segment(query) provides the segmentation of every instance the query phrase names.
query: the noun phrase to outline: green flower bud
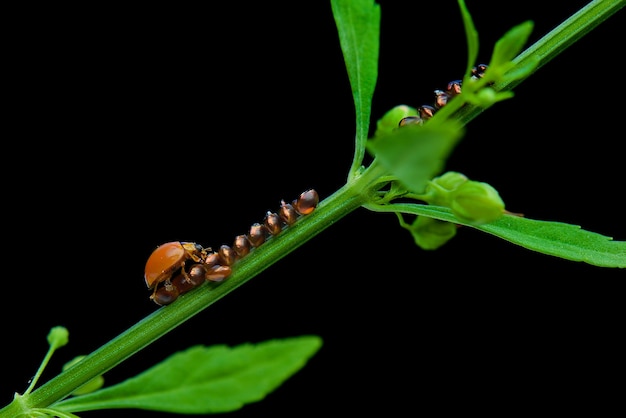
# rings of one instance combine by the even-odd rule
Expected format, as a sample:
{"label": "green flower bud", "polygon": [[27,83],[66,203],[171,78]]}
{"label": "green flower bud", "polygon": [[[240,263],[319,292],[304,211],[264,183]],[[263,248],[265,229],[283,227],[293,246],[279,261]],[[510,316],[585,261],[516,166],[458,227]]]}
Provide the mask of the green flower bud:
{"label": "green flower bud", "polygon": [[[76,396],[85,394],[93,392],[101,388],[104,384],[104,379],[102,375],[100,375],[90,380],[72,392],[72,395]],[[63,370],[65,370],[79,362],[86,356],[82,355],[83,356],[78,356],[63,365]]]}
{"label": "green flower bud", "polygon": [[496,91],[490,87],[486,87],[481,89],[476,93],[475,97],[476,101],[476,105],[486,108],[492,105],[496,102]]}
{"label": "green flower bud", "polygon": [[467,181],[458,187],[452,194],[452,199],[450,207],[454,215],[461,220],[476,225],[488,223],[496,220],[502,216],[504,212],[504,203],[496,190],[488,184],[483,182]]}
{"label": "green flower bud", "polygon": [[468,178],[464,175],[460,173],[452,171],[448,171],[442,175],[437,177],[432,180],[432,182],[450,191],[452,191],[459,187],[462,184],[468,181]]}
{"label": "green flower bud", "polygon": [[439,248],[455,236],[457,230],[457,226],[449,222],[439,220],[419,215],[412,225],[410,230],[417,245],[424,250],[434,250]]}
{"label": "green flower bud", "polygon": [[414,116],[418,114],[417,109],[406,105],[398,105],[393,108],[385,113],[382,118],[377,121],[377,128],[374,136],[378,137],[379,136],[386,135],[391,133],[398,127],[399,121],[405,117],[410,116]]}
{"label": "green flower bud", "polygon": [[464,175],[460,173],[452,171],[449,171],[438,177],[433,178],[427,185],[425,191],[428,203],[433,205],[450,207],[452,198],[451,193],[457,189],[461,185],[468,181],[468,178]]}
{"label": "green flower bud", "polygon": [[60,348],[66,345],[69,341],[69,331],[65,327],[61,326],[54,326],[50,331],[47,337],[47,341],[51,348],[55,349]]}
{"label": "green flower bud", "polygon": [[498,102],[512,98],[514,95],[513,91],[497,92],[492,88],[490,87],[484,87],[468,98],[468,100],[471,104],[485,108],[487,108]]}

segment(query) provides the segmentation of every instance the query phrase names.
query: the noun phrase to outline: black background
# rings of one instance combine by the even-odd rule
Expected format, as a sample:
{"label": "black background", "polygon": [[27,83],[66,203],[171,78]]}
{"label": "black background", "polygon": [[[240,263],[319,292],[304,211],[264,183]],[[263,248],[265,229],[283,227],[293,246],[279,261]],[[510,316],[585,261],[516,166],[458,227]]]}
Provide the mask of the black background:
{"label": "black background", "polygon": [[[142,280],[145,260],[159,243],[183,239],[214,247],[230,241],[268,211],[312,186],[325,198],[344,184],[353,153],[354,106],[330,5],[326,2],[180,5],[42,7],[13,11],[5,82],[17,92],[8,115],[15,129],[5,134],[3,171],[5,227],[3,304],[0,309],[4,325],[1,405],[23,390],[47,350],[46,335],[52,326],[63,325],[70,330],[70,344],[56,353],[42,379],[50,378],[74,355],[90,353],[156,309]],[[308,334],[321,335],[325,345],[306,367],[264,400],[228,415],[234,417],[377,412],[393,415],[436,410],[446,413],[568,412],[623,407],[624,341],[626,273],[619,269],[601,268],[535,253],[468,228],[436,252],[420,251],[392,216],[360,209],[347,216],[262,274],[104,375],[112,385],[193,344],[236,344]],[[623,10],[517,87],[515,98],[489,109],[468,125],[467,134],[446,167],[495,186],[510,209],[530,218],[568,222],[622,241],[626,236],[623,213],[624,184],[622,71],[618,61],[623,35]],[[379,75],[373,106],[373,121],[396,104],[418,105],[432,102],[432,91],[461,76],[466,60],[466,43],[457,2],[383,2]],[[529,45],[587,3],[580,1],[468,2],[482,41],[480,61],[487,62],[494,42],[509,28],[529,18],[536,23]],[[85,412],[82,416],[167,416],[152,411]]]}

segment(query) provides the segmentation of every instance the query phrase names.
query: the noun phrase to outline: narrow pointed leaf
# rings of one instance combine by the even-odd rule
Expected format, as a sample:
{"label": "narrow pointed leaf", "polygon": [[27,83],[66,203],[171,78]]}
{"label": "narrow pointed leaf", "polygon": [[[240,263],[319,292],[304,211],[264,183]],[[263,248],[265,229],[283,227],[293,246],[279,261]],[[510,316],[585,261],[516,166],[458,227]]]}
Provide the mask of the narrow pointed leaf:
{"label": "narrow pointed leaf", "polygon": [[75,412],[105,409],[139,409],[184,414],[202,414],[230,412],[239,409],[246,404],[261,400],[304,366],[323,344],[318,336],[303,336],[287,339],[266,341],[258,344],[243,344],[232,348],[222,345],[206,347],[198,345],[172,355],[162,362],[140,374],[116,385],[89,394],[67,399],[54,405],[55,409],[67,412]]}
{"label": "narrow pointed leaf", "polygon": [[378,72],[380,21],[381,15],[380,6],[372,0],[332,0],[331,5],[338,32],[341,47],[352,91],[356,115],[356,143],[355,156],[351,173],[362,160],[365,152],[365,142],[369,133],[372,100],[377,80]]}
{"label": "narrow pointed leaf", "polygon": [[522,50],[528,39],[534,27],[534,22],[530,21],[526,21],[515,26],[505,33],[506,34],[495,43],[490,66],[496,67],[509,65],[508,63],[514,59]]}
{"label": "narrow pointed leaf", "polygon": [[479,36],[468,9],[467,8],[464,0],[457,0],[460,8],[466,36],[468,51],[468,59],[466,71],[467,75],[472,67],[476,64],[476,60],[479,52]]}
{"label": "narrow pointed leaf", "polygon": [[479,226],[477,228],[511,242],[542,253],[574,261],[579,261],[602,267],[609,267],[626,268],[626,241],[615,241],[610,237],[582,229],[580,226],[559,222],[536,220],[508,215],[495,222]]}
{"label": "narrow pointed leaf", "polygon": [[385,205],[363,205],[368,209],[379,212],[397,212],[431,217],[478,229],[528,249],[569,260],[585,262],[589,264],[601,267],[607,267],[626,268],[626,241],[615,241],[610,237],[582,229],[581,226],[558,222],[537,220],[511,215],[505,215],[494,222],[477,226],[459,220],[453,216],[450,209],[439,206],[405,203],[396,203]]}

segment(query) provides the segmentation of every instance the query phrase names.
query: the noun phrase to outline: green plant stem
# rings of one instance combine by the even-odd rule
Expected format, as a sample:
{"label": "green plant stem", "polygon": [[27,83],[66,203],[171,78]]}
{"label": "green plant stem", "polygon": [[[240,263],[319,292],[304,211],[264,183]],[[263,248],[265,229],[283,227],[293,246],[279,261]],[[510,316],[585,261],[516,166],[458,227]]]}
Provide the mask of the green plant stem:
{"label": "green plant stem", "polygon": [[[604,21],[616,13],[626,5],[626,0],[593,0],[517,56],[512,62],[516,65],[509,71],[514,71],[525,66],[531,61],[536,61],[538,64],[532,73],[534,73]],[[466,105],[454,115],[465,125],[486,109],[476,106]],[[497,84],[494,88],[499,91],[510,91],[526,79],[518,79]]]}
{"label": "green plant stem", "polygon": [[64,371],[29,394],[20,397],[0,411],[0,417],[13,417],[26,409],[47,407],[67,396],[78,387],[109,370],[192,317],[196,315],[294,250],[330,226],[368,201],[371,189],[377,186],[379,177],[383,174],[383,169],[374,162],[370,167],[352,181],[321,202],[313,213],[302,218],[295,224],[254,250],[252,254],[241,260],[234,266],[233,273],[224,283],[216,284],[208,283],[182,296],[171,305],[162,307],[86,357],[80,362]]}
{"label": "green plant stem", "polygon": [[37,383],[44,370],[56,349],[56,347],[51,345],[48,350],[34,377],[33,377],[29,386],[25,392],[27,394],[31,392]]}
{"label": "green plant stem", "polygon": [[[173,304],[159,309],[86,357],[80,362],[59,374],[29,394],[22,397],[17,394],[13,402],[0,410],[0,418],[14,417],[30,408],[45,408],[64,398],[81,385],[109,370],[205,309],[285,256],[345,216],[369,201],[369,196],[381,186],[380,179],[389,174],[374,161],[368,168],[319,204],[313,213],[254,251],[254,255],[243,259],[237,264],[231,277],[225,282],[217,286],[207,284],[181,297]],[[528,59],[539,59],[538,69],[624,6],[626,1],[596,0],[591,2],[516,58],[515,62],[520,66]],[[484,110],[471,106],[466,106],[459,110],[460,121],[467,123]],[[523,80],[518,80],[509,84],[496,86],[498,90],[510,90]]]}

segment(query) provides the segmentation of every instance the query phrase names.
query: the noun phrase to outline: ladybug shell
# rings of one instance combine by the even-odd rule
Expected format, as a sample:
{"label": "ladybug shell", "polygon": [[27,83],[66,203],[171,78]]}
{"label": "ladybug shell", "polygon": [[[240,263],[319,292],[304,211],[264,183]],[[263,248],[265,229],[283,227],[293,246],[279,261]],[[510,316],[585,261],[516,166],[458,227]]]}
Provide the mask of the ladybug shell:
{"label": "ladybug shell", "polygon": [[[195,244],[182,243],[178,241],[165,243],[155,249],[148,259],[145,266],[145,282],[148,288],[152,288],[164,281],[170,278],[173,273],[183,265],[184,261],[192,257],[196,248]],[[185,247],[190,245],[194,250]]]}

